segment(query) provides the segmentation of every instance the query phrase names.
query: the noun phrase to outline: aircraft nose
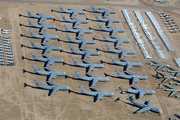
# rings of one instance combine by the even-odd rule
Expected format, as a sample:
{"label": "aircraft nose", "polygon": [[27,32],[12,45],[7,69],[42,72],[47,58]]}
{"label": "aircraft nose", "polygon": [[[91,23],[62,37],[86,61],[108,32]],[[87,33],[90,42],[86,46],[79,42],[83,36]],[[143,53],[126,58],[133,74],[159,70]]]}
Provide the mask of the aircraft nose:
{"label": "aircraft nose", "polygon": [[97,55],[100,55],[102,53],[97,52]]}
{"label": "aircraft nose", "polygon": [[105,65],[101,64],[101,67],[105,67]]}
{"label": "aircraft nose", "polygon": [[94,31],[90,30],[89,29],[89,33],[92,33]]}
{"label": "aircraft nose", "polygon": [[67,88],[67,90],[70,90],[71,89],[68,85]]}
{"label": "aircraft nose", "polygon": [[153,95],[154,94],[157,92],[153,91]]}
{"label": "aircraft nose", "polygon": [[55,26],[54,24],[54,28],[58,28]]}
{"label": "aircraft nose", "polygon": [[146,79],[150,78],[146,76]]}
{"label": "aircraft nose", "polygon": [[116,95],[112,92],[111,95],[112,96]]}
{"label": "aircraft nose", "polygon": [[109,81],[109,78],[105,78],[105,81]]}
{"label": "aircraft nose", "polygon": [[60,39],[58,38],[60,37],[56,36],[57,39]]}

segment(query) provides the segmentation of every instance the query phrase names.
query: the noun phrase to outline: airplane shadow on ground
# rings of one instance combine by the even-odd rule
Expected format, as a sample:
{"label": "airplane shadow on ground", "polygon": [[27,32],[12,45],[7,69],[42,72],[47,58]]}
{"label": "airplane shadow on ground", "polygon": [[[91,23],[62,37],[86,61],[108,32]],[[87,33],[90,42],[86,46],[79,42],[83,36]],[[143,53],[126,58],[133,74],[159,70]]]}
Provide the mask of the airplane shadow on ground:
{"label": "airplane shadow on ground", "polygon": [[32,28],[37,28],[35,27],[26,25],[19,23],[20,28],[22,26]]}

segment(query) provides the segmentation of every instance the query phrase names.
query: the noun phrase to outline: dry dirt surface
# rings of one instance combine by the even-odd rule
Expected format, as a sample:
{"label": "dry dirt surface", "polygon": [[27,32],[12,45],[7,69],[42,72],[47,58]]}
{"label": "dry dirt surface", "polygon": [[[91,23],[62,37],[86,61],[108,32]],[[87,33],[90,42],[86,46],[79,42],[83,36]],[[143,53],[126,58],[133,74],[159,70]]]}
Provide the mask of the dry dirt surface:
{"label": "dry dirt surface", "polygon": [[[15,66],[1,66],[0,73],[1,77],[0,82],[0,100],[1,106],[0,119],[5,120],[56,120],[133,120],[155,120],[168,119],[169,116],[175,114],[179,109],[179,99],[173,97],[169,98],[168,95],[170,93],[160,89],[156,89],[158,85],[163,79],[155,79],[152,75],[156,73],[154,68],[150,69],[152,66],[144,64],[151,60],[155,60],[176,68],[173,58],[179,58],[180,40],[179,42],[180,33],[170,34],[156,12],[164,12],[171,13],[177,25],[180,25],[179,10],[169,10],[156,8],[152,9],[124,7],[110,6],[94,6],[97,8],[104,7],[112,10],[116,10],[118,14],[111,14],[109,17],[116,19],[121,19],[122,23],[116,23],[110,24],[115,27],[126,29],[126,33],[117,33],[116,36],[125,39],[129,39],[133,42],[127,44],[122,44],[121,47],[130,50],[134,50],[138,53],[126,56],[126,59],[136,62],[140,62],[144,65],[141,67],[135,67],[129,71],[131,71],[140,75],[145,75],[150,78],[134,84],[140,87],[148,89],[152,89],[156,91],[155,95],[146,96],[136,101],[143,103],[148,100],[151,100],[155,107],[162,109],[161,115],[152,112],[135,114],[132,113],[140,108],[131,106],[130,101],[126,99],[127,94],[120,94],[120,91],[115,91],[119,86],[123,86],[123,90],[130,89],[129,80],[116,78],[115,69],[119,69],[123,75],[123,66],[117,66],[104,63],[105,67],[100,69],[96,68],[91,73],[101,77],[106,73],[110,81],[106,82],[99,82],[94,86],[104,91],[114,92],[116,96],[110,97],[104,97],[104,99],[97,102],[91,102],[94,98],[90,96],[81,95],[78,86],[80,85],[84,86],[85,90],[90,91],[89,87],[89,82],[76,80],[75,70],[80,71],[81,76],[85,76],[85,68],[81,68],[73,66],[72,57],[76,58],[78,62],[82,62],[81,57],[82,56],[70,54],[69,45],[72,45],[77,51],[78,45],[67,42],[66,34],[70,35],[72,39],[75,38],[75,34],[66,32],[64,28],[63,24],[67,24],[71,29],[71,23],[62,22],[61,14],[64,14],[68,18],[68,14],[61,13],[58,4],[51,4],[27,2],[4,2],[0,1],[0,24],[2,29],[11,29],[11,35],[13,48],[16,62]],[[31,48],[30,40],[33,40],[37,45],[41,45],[41,40],[32,38],[27,30],[32,30],[34,34],[38,34],[38,29],[30,27],[27,21],[29,19],[35,24],[37,23],[37,19],[29,18],[25,10],[30,10],[33,15],[39,12],[48,15],[53,15],[56,19],[55,21],[51,20],[42,21],[47,24],[57,25],[58,30],[48,30],[44,32],[46,33],[60,36],[59,41],[53,40],[47,42],[48,44],[61,47],[64,52],[52,51],[47,54],[53,57],[64,59],[66,64],[59,63],[58,62],[49,67],[57,71],[63,71],[67,73],[69,77],[58,77],[51,80],[59,85],[71,87],[72,92],[62,91],[57,91],[53,96],[48,96],[49,91],[36,88],[34,83],[34,79],[38,79],[41,85],[46,85],[46,76],[42,76],[35,74],[32,65],[37,66],[39,70],[44,70],[44,63],[40,62],[34,61],[31,55],[31,52],[35,52],[38,57],[42,57],[42,52],[43,51]],[[138,46],[134,42],[135,41],[127,25],[121,12],[122,9],[127,9],[131,11],[139,9],[145,21],[150,27],[158,39],[160,44],[166,51],[168,55],[168,60],[159,60],[153,50],[152,46],[147,40],[136,19],[134,19],[136,25],[141,33],[143,38],[150,49],[153,59],[145,59],[141,53]],[[84,9],[88,12],[84,15],[77,15],[78,18],[83,19],[89,18],[90,19],[88,24],[81,24],[79,27],[87,29],[91,26],[93,33],[80,36],[86,39],[92,40],[93,37],[97,39],[95,45],[84,45],[86,49],[93,51],[97,48],[106,51],[105,44],[109,44],[113,49],[113,43],[102,42],[101,32],[109,36],[109,33],[98,31],[97,21],[95,21],[94,13],[89,11],[92,11],[90,5],[83,5],[63,4],[64,9],[74,8],[80,10]],[[144,12],[151,11],[169,39],[175,50],[174,52],[168,52],[166,48],[158,36],[154,28]],[[100,51],[102,55],[98,56],[93,56],[87,59],[95,63],[100,63],[100,60],[109,63],[111,62],[110,56],[114,56],[117,61],[118,59],[117,55]],[[121,4],[128,4],[144,6],[153,6],[155,3],[151,0],[147,1],[139,0],[126,0],[116,3]],[[105,4],[111,3],[114,4],[116,1],[102,1],[99,2]],[[164,6],[170,6],[171,3],[165,3]],[[173,5],[178,2],[175,0]],[[116,101],[119,96],[120,100]],[[54,10],[52,13],[50,9]],[[101,24],[105,27],[104,23]],[[98,1],[94,1],[95,4]]]}

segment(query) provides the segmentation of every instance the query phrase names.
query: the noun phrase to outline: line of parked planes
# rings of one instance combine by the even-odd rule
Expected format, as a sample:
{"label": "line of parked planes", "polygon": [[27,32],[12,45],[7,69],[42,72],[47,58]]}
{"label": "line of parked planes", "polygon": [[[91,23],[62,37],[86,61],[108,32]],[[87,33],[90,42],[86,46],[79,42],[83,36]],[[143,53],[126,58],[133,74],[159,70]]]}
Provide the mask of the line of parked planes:
{"label": "line of parked planes", "polygon": [[3,36],[0,40],[0,65],[6,65],[7,63],[10,64],[14,64],[15,63],[14,58],[13,50],[12,47],[11,40],[10,36]]}
{"label": "line of parked planes", "polygon": [[[90,33],[94,32],[91,29],[87,30],[75,26],[82,24],[80,23],[84,23],[86,24],[90,22],[87,20],[81,20],[73,16],[80,14],[86,14],[85,10],[81,11],[77,10],[71,8],[65,11],[62,6],[59,6],[61,12],[65,13],[70,14],[70,19],[66,19],[65,15],[61,15],[63,20],[67,22],[73,23],[73,29],[70,29],[66,24],[64,26],[67,32],[77,33],[76,34],[77,39],[71,39],[70,35],[65,35],[70,43],[79,44],[80,51],[74,49],[70,44],[69,47],[72,54],[82,55],[82,59],[87,63],[80,63],[74,58],[71,58],[75,66],[80,67],[86,67],[86,72],[88,76],[81,76],[79,71],[75,71],[76,76],[80,80],[89,81],[91,82],[90,86],[93,86],[98,82],[101,81],[105,82],[110,80],[106,77],[99,77],[91,73],[90,72],[96,68],[102,68],[106,66],[102,64],[96,64],[86,59],[92,55],[97,56],[101,54],[97,51],[104,51],[98,49],[95,51],[90,51],[84,48],[83,47],[87,44],[96,44],[95,37],[92,41],[79,37],[85,33]],[[37,45],[30,39],[31,46],[37,49],[43,50],[42,54],[45,54],[45,58],[40,58],[35,55],[35,53],[31,52],[32,57],[36,60],[46,62],[45,65],[49,71],[41,71],[33,64],[33,68],[36,74],[49,76],[47,80],[52,84],[50,85],[41,85],[38,80],[34,79],[35,84],[40,88],[49,90],[53,91],[49,94],[52,95],[57,91],[60,90],[70,90],[70,87],[66,86],[60,86],[51,81],[50,80],[59,76],[67,76],[67,73],[63,72],[59,72],[52,69],[46,66],[52,65],[52,64],[57,62],[66,64],[63,59],[57,59],[50,56],[44,53],[47,53],[53,50],[60,51],[64,51],[60,47],[52,46],[46,43],[44,43],[52,39],[59,39],[59,36],[48,35],[48,34],[41,32],[48,29],[54,29],[58,30],[56,26],[52,25],[47,25],[41,22],[47,19],[52,19],[56,20],[54,16],[47,16],[41,13],[36,15],[32,15],[30,11],[27,10],[29,17],[38,19],[38,24],[33,24],[29,19],[28,21],[29,25],[36,28],[40,28],[41,35],[35,35],[30,29],[29,32],[31,36],[38,39],[42,39],[43,45]],[[95,14],[94,15],[98,22],[105,22],[107,28],[103,28],[101,24],[98,23],[99,29],[103,31],[109,32],[110,38],[107,38],[106,35],[102,34],[103,40],[105,42],[110,42],[114,43],[114,48],[116,49],[111,49],[110,45],[106,44],[107,50],[103,52],[108,52],[118,54],[118,58],[122,58],[118,62],[114,57],[110,56],[112,63],[107,63],[114,65],[124,66],[124,71],[128,71],[129,75],[122,75],[119,70],[115,69],[116,74],[120,78],[128,79],[131,81],[131,85],[144,79],[149,79],[145,76],[138,75],[129,71],[128,70],[134,67],[139,67],[143,65],[140,63],[133,62],[123,58],[128,54],[135,54],[136,52],[131,50],[127,50],[117,46],[121,45],[123,43],[127,43],[132,42],[128,39],[122,39],[117,37],[113,35],[119,32],[122,33],[127,30],[122,29],[118,29],[109,25],[114,22],[118,23],[122,21],[118,19],[113,19],[105,16],[110,14],[114,14],[118,12],[117,11],[105,9],[106,8],[101,8],[97,9],[93,6],[91,6],[93,12],[102,14],[102,18]],[[133,113],[152,111],[158,113],[163,112],[158,108],[153,107],[151,100],[148,101],[144,104],[138,102],[134,100],[131,94],[128,96],[133,105],[139,107],[140,109]],[[79,85],[79,89],[80,89],[82,94],[93,96],[95,96],[95,102],[101,100],[105,95],[110,97],[116,95],[112,92],[105,92],[94,87],[93,87],[94,91],[86,91],[83,86]],[[128,89],[126,92],[139,95],[139,98],[141,98],[146,94],[155,94],[155,91],[151,90],[146,90],[137,86],[134,86],[138,89]],[[102,63],[106,63],[108,62],[100,61]],[[24,26],[21,23],[20,26]]]}

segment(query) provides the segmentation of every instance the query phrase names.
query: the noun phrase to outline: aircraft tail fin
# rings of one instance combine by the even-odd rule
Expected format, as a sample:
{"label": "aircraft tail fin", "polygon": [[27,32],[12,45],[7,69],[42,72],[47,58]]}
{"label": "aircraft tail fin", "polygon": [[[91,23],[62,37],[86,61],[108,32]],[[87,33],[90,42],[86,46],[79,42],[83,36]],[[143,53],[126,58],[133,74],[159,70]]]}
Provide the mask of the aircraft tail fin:
{"label": "aircraft tail fin", "polygon": [[79,89],[80,89],[82,93],[86,91],[85,90],[83,86],[79,85]]}
{"label": "aircraft tail fin", "polygon": [[107,49],[110,51],[111,50],[110,45],[106,44]]}
{"label": "aircraft tail fin", "polygon": [[35,60],[37,57],[35,53],[31,52],[31,54]]}
{"label": "aircraft tail fin", "polygon": [[113,63],[116,62],[116,61],[114,57],[110,56],[111,59]]}
{"label": "aircraft tail fin", "polygon": [[75,65],[78,63],[76,59],[74,58],[72,58],[73,61]]}
{"label": "aircraft tail fin", "polygon": [[103,39],[107,39],[106,35],[102,33],[102,35]]}
{"label": "aircraft tail fin", "polygon": [[98,23],[99,29],[102,29],[103,28],[101,24]]}
{"label": "aircraft tail fin", "polygon": [[65,22],[66,18],[65,15],[61,14],[61,16]]}
{"label": "aircraft tail fin", "polygon": [[27,11],[28,15],[31,16],[32,15],[30,11],[28,9]]}
{"label": "aircraft tail fin", "polygon": [[120,70],[115,69],[116,72],[119,77],[121,75]]}
{"label": "aircraft tail fin", "polygon": [[38,80],[34,79],[34,82],[38,88],[40,85],[41,85]]}
{"label": "aircraft tail fin", "polygon": [[98,21],[100,19],[97,14],[94,14],[95,17]]}
{"label": "aircraft tail fin", "polygon": [[70,41],[72,40],[70,36],[71,35],[66,35],[66,36],[69,42]]}
{"label": "aircraft tail fin", "polygon": [[131,103],[132,102],[134,101],[132,94],[130,94],[126,97],[129,97]]}
{"label": "aircraft tail fin", "polygon": [[65,29],[68,30],[69,30],[68,26],[64,24]]}
{"label": "aircraft tail fin", "polygon": [[69,47],[72,53],[74,50],[73,46],[69,45]]}
{"label": "aircraft tail fin", "polygon": [[33,64],[33,68],[36,73],[38,70],[38,68],[34,65]]}
{"label": "aircraft tail fin", "polygon": [[92,10],[96,10],[94,6],[92,4],[91,6]]}
{"label": "aircraft tail fin", "polygon": [[35,41],[30,40],[31,45],[34,47],[36,46],[34,42]]}
{"label": "aircraft tail fin", "polygon": [[28,19],[28,21],[29,25],[33,25],[33,22],[32,24],[31,20]]}
{"label": "aircraft tail fin", "polygon": [[34,35],[33,31],[29,30],[30,35],[33,36]]}
{"label": "aircraft tail fin", "polygon": [[79,71],[75,71],[75,73],[78,78],[81,77],[80,72]]}
{"label": "aircraft tail fin", "polygon": [[60,10],[63,11],[64,11],[63,7],[59,5]]}

